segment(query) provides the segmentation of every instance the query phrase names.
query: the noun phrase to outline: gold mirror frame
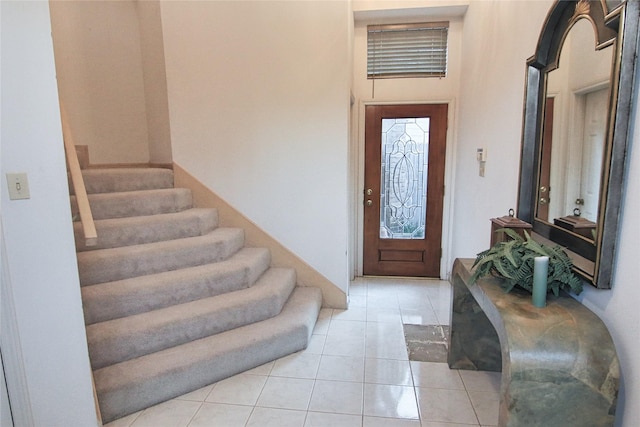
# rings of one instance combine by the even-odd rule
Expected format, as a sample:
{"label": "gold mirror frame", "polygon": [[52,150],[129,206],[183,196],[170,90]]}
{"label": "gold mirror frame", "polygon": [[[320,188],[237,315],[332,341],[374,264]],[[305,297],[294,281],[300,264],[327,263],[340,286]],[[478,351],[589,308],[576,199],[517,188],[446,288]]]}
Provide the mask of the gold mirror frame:
{"label": "gold mirror frame", "polygon": [[[639,33],[638,24],[640,20],[640,1],[618,1],[558,0],[551,8],[542,28],[535,54],[527,61],[521,162],[517,217],[533,225],[534,237],[549,240],[566,248],[575,265],[575,272],[597,288],[610,289],[611,284],[624,180],[627,147],[630,134],[630,115],[633,96]],[[540,166],[547,73],[556,68],[563,43],[569,31],[577,20],[586,17],[593,22],[598,44],[615,44],[613,72],[611,78],[612,85],[600,189],[600,202],[595,240],[591,241],[567,230],[535,218]]]}

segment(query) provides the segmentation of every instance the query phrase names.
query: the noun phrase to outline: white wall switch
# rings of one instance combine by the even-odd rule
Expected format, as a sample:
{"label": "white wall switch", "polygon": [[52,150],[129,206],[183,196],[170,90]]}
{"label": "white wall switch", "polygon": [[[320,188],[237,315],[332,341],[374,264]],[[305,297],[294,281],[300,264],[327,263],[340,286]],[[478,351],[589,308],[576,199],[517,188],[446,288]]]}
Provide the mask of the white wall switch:
{"label": "white wall switch", "polygon": [[6,176],[9,193],[10,200],[29,199],[30,197],[28,181],[26,173],[7,173]]}

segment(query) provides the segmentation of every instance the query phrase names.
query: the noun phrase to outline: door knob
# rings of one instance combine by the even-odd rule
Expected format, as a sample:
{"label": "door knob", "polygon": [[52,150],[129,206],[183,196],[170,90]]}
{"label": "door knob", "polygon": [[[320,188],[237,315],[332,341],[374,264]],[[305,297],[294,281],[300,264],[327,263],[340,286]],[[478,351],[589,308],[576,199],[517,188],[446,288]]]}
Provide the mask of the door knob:
{"label": "door knob", "polygon": [[371,196],[373,192],[374,191],[370,188],[366,190],[366,195]]}
{"label": "door knob", "polygon": [[366,203],[366,205],[370,207],[370,206],[374,205],[373,204],[372,200],[367,200]]}
{"label": "door knob", "polygon": [[540,198],[539,201],[540,204],[543,205],[544,205],[548,203],[548,199],[544,198]]}

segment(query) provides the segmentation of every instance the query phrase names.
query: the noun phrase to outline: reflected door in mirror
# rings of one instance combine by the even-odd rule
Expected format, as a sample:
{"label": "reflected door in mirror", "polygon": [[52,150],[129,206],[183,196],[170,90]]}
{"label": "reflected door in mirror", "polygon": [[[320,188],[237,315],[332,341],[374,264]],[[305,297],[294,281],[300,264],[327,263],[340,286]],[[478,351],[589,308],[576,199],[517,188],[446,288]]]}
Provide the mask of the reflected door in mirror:
{"label": "reflected door in mirror", "polygon": [[604,147],[606,138],[612,63],[614,46],[610,45],[597,51],[593,27],[588,19],[580,19],[573,25],[566,39],[557,64],[547,75],[546,100],[543,128],[540,169],[538,178],[536,219],[567,229],[563,225],[568,217],[579,217],[584,226],[589,225],[594,232],[578,233],[593,241],[600,203],[602,166],[604,161]]}

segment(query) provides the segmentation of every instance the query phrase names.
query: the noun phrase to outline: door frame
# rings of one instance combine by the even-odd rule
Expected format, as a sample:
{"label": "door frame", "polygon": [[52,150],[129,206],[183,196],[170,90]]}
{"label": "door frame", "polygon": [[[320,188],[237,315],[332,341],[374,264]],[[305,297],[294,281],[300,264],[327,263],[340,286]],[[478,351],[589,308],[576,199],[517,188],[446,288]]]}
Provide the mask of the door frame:
{"label": "door frame", "polygon": [[437,99],[426,101],[378,101],[374,100],[360,101],[358,105],[357,118],[357,131],[352,152],[356,157],[357,161],[351,163],[354,167],[356,175],[353,180],[355,186],[352,190],[352,195],[355,218],[352,231],[353,239],[351,278],[363,276],[363,251],[364,199],[365,134],[365,111],[367,105],[409,105],[448,104],[448,128],[446,134],[445,174],[444,180],[445,184],[445,192],[443,200],[442,244],[442,256],[440,262],[440,278],[446,281],[449,277],[453,261],[451,258],[453,202],[454,186],[455,156],[457,118],[455,99]]}

